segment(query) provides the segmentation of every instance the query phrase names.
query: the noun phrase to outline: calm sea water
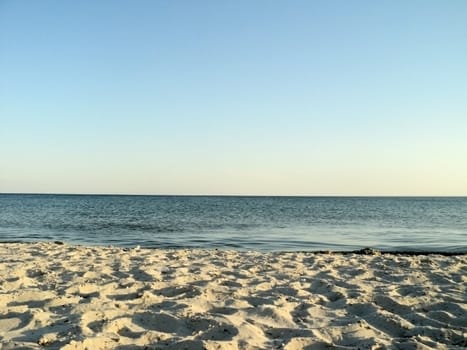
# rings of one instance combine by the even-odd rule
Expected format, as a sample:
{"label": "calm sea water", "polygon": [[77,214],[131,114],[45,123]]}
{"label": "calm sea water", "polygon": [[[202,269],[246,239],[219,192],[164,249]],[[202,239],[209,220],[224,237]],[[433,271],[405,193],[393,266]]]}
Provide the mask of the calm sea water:
{"label": "calm sea water", "polygon": [[191,247],[260,250],[264,251],[281,250],[350,250],[369,247],[385,250],[419,250],[461,252],[467,252],[467,198],[456,198],[294,197],[140,196],[61,195],[17,195],[5,194],[0,196],[0,241],[28,241],[57,240],[79,244],[160,247],[164,248]]}

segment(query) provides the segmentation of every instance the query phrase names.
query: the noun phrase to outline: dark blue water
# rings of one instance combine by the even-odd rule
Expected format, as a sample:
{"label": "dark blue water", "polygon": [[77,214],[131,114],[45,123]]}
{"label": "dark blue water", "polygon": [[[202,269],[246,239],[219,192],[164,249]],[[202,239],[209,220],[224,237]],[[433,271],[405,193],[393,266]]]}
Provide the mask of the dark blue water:
{"label": "dark blue water", "polygon": [[467,198],[451,198],[298,197],[138,196],[52,195],[17,195],[5,194],[0,196],[0,241],[30,241],[57,240],[79,244],[158,247],[164,248],[191,247],[259,250],[263,251],[280,250],[351,250],[368,247],[384,250],[421,250],[451,252],[467,252]]}

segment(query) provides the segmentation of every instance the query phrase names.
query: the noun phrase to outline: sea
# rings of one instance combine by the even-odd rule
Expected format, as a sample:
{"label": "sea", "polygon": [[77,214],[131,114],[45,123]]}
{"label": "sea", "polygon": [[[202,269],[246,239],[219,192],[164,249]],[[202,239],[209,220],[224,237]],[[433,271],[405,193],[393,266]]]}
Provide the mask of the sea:
{"label": "sea", "polygon": [[72,244],[132,247],[137,246],[153,248],[196,248],[271,251],[348,251],[369,248],[385,251],[417,251],[461,253],[467,252],[467,197],[273,197],[241,196],[152,196],[106,195],[0,194],[0,242],[19,242],[58,241]]}

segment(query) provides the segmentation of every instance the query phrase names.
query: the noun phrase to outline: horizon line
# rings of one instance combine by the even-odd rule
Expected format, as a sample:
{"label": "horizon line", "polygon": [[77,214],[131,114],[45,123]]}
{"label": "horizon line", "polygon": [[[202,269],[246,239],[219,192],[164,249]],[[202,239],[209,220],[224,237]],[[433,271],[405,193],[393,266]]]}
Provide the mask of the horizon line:
{"label": "horizon line", "polygon": [[0,192],[0,195],[35,195],[80,196],[117,196],[162,197],[277,197],[308,198],[359,198],[357,197],[364,198],[467,198],[467,195],[416,195],[372,194],[368,195],[356,194],[169,194],[160,194],[123,193],[75,193],[57,192],[59,193],[51,192]]}

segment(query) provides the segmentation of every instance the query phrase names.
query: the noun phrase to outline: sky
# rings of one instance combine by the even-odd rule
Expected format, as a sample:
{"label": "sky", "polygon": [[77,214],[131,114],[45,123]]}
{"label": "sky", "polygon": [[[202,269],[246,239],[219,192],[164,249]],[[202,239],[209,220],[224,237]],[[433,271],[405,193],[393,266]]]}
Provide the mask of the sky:
{"label": "sky", "polygon": [[0,0],[0,193],[66,193],[294,195],[467,195],[467,0],[320,1],[275,0],[197,1],[129,1]]}

